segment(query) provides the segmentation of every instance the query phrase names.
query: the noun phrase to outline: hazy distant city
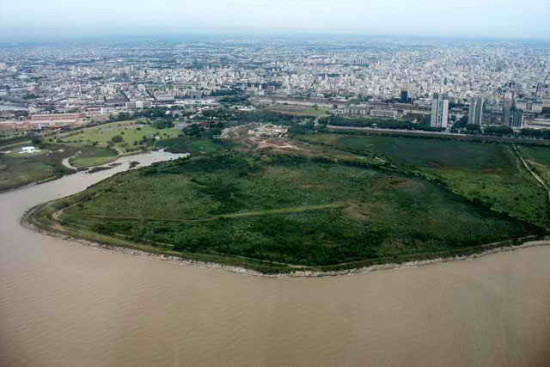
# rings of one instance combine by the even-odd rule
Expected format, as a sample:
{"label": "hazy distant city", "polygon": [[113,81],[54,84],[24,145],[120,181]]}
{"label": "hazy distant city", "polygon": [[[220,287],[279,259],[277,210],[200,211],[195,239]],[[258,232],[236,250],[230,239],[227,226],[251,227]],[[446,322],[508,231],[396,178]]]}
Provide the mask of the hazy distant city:
{"label": "hazy distant city", "polygon": [[[179,41],[174,39],[145,41],[125,40],[61,44],[30,44],[4,43],[0,49],[0,129],[34,130],[104,120],[121,113],[132,114],[143,108],[176,106],[192,112],[218,108],[220,100],[234,95],[233,108],[252,109],[274,104],[315,106],[329,108],[332,115],[403,119],[419,124],[428,123],[433,127],[447,130],[468,125],[491,126],[508,126],[516,130],[523,128],[550,129],[550,44],[542,41],[494,41],[383,37],[330,37],[226,38],[210,36]],[[478,104],[477,115],[473,112]]]}

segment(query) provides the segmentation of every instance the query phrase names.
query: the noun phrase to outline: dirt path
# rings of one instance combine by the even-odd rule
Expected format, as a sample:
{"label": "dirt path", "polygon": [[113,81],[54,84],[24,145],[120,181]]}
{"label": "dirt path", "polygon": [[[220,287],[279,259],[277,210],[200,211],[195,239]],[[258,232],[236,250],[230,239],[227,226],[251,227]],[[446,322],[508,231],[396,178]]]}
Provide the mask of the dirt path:
{"label": "dirt path", "polygon": [[73,155],[62,160],[62,162],[61,162],[63,166],[72,170],[77,170],[77,168],[71,165],[70,160],[77,157],[81,152],[79,151]]}
{"label": "dirt path", "polygon": [[513,149],[514,151],[520,160],[525,169],[539,182],[541,186],[543,186],[548,192],[549,198],[550,200],[550,188],[543,178],[534,171],[523,157],[520,152],[518,148],[514,144]]}
{"label": "dirt path", "polygon": [[542,177],[536,172],[532,169],[528,163],[521,154],[520,150],[518,149],[516,145],[513,145],[512,148],[514,152],[521,162],[524,167],[547,192],[547,200],[546,204],[547,210],[547,216],[550,217],[550,187]]}
{"label": "dirt path", "polygon": [[310,206],[287,208],[275,209],[258,211],[239,213],[225,214],[208,218],[188,220],[182,219],[157,218],[143,217],[119,216],[81,215],[84,217],[101,219],[106,220],[135,220],[158,221],[185,223],[193,223],[210,221],[223,219],[238,218],[250,217],[277,214],[285,214],[300,213],[310,211],[321,210],[333,208],[341,208],[346,205],[342,203],[335,203],[333,204],[327,204]]}

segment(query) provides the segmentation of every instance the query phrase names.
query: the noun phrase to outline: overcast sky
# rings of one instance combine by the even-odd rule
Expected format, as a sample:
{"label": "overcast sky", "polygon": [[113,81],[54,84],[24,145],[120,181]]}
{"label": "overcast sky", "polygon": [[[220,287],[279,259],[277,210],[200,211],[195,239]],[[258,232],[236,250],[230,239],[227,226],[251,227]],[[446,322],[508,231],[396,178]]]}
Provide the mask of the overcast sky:
{"label": "overcast sky", "polygon": [[0,0],[0,38],[14,38],[31,35],[51,36],[72,34],[77,35],[138,34],[184,33],[192,31],[221,32],[333,32],[379,35],[409,35],[522,38],[550,38],[550,0],[193,0]]}

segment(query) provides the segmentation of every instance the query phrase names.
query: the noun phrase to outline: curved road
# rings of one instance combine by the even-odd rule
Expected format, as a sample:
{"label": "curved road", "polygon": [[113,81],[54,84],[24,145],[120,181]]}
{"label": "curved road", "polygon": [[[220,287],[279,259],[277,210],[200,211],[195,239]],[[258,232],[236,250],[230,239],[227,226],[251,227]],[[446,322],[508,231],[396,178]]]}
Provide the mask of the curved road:
{"label": "curved road", "polygon": [[162,153],[121,158],[123,165],[93,174],[79,173],[51,182],[0,195],[0,366],[7,366],[400,366],[550,366],[550,245],[493,255],[473,260],[331,278],[313,279],[294,278],[276,279],[242,275],[209,268],[182,265],[75,244],[65,240],[45,236],[19,226],[19,219],[28,208],[43,202],[77,192],[89,185],[127,167],[129,160],[140,160],[145,164],[168,157]]}

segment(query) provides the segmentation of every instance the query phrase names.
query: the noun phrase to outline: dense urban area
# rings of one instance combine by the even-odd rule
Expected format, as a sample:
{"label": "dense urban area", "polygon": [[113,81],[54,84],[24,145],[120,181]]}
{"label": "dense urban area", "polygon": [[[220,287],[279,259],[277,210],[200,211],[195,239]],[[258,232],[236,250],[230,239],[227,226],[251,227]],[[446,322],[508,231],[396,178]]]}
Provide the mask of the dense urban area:
{"label": "dense urban area", "polygon": [[314,108],[331,116],[409,122],[408,128],[430,128],[455,132],[513,134],[538,137],[546,134],[536,130],[550,128],[550,46],[545,42],[509,41],[474,41],[383,38],[275,39],[224,39],[211,37],[202,39],[101,42],[93,42],[58,45],[8,44],[0,49],[0,127],[2,131],[37,131],[104,121],[120,115],[139,115],[140,111],[154,107],[167,108],[166,112],[187,121],[198,113],[226,106],[245,111],[267,108],[277,112],[298,112]]}

